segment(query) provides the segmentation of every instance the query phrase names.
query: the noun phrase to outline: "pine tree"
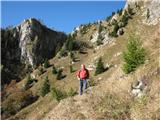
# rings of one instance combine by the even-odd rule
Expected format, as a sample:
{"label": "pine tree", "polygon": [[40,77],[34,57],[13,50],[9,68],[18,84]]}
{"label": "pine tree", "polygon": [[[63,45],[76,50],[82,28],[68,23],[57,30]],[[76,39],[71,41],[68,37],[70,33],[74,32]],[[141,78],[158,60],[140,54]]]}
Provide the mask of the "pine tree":
{"label": "pine tree", "polygon": [[53,74],[57,74],[57,71],[55,66],[53,64],[52,71]]}
{"label": "pine tree", "polygon": [[109,21],[110,20],[112,16],[108,16],[106,19],[106,21]]}
{"label": "pine tree", "polygon": [[71,61],[75,62],[75,57],[74,52],[70,52],[70,57]]}
{"label": "pine tree", "polygon": [[131,37],[127,45],[127,49],[123,54],[123,59],[125,63],[124,63],[123,67],[123,71],[127,74],[133,71],[135,71],[136,68],[140,65],[144,63],[145,59],[145,51],[143,47],[142,46],[141,41],[140,43],[139,39]]}
{"label": "pine tree", "polygon": [[64,57],[68,55],[66,45],[66,43],[61,49],[59,53],[60,57]]}
{"label": "pine tree", "polygon": [[112,32],[108,34],[112,37],[118,37],[117,32],[119,28],[117,20],[114,24],[114,27]]}
{"label": "pine tree", "polygon": [[29,89],[31,84],[33,83],[33,79],[31,78],[30,73],[27,78],[27,81],[25,85],[25,90]]}
{"label": "pine tree", "polygon": [[112,12],[112,16],[116,15],[115,14],[115,12]]}
{"label": "pine tree", "polygon": [[130,6],[129,4],[128,7],[128,13],[131,15],[135,14],[133,12],[133,10]]}
{"label": "pine tree", "polygon": [[102,31],[103,29],[103,27],[100,23],[98,30],[99,35]]}
{"label": "pine tree", "polygon": [[101,34],[99,33],[96,43],[97,47],[98,46],[103,44],[102,39],[103,39]]}
{"label": "pine tree", "polygon": [[68,50],[71,51],[72,51],[74,46],[72,45],[74,45],[73,40],[69,40],[68,46]]}
{"label": "pine tree", "polygon": [[38,69],[38,75],[40,75],[44,73],[45,72],[42,66],[41,65]]}
{"label": "pine tree", "polygon": [[90,40],[94,38],[93,37],[91,34],[90,39]]}
{"label": "pine tree", "polygon": [[147,20],[150,16],[150,12],[148,8],[147,11],[147,16],[146,14]]}
{"label": "pine tree", "polygon": [[47,58],[44,63],[44,68],[48,68],[50,65],[49,61],[48,60]]}
{"label": "pine tree", "polygon": [[42,97],[43,97],[48,93],[50,92],[50,86],[49,82],[48,77],[46,77],[42,87],[41,92]]}
{"label": "pine tree", "polygon": [[70,73],[73,73],[74,72],[73,67],[74,66],[70,65]]}
{"label": "pine tree", "polygon": [[105,71],[104,64],[103,66],[102,58],[100,57],[97,63],[96,68],[95,75],[102,73]]}
{"label": "pine tree", "polygon": [[66,50],[71,51],[73,50],[74,44],[74,39],[71,34],[69,34],[66,42],[65,45]]}
{"label": "pine tree", "polygon": [[123,16],[122,15],[122,20],[121,21],[123,22],[124,26],[123,27],[127,25],[128,23],[129,16],[126,10],[125,9]]}
{"label": "pine tree", "polygon": [[119,16],[123,15],[122,14],[123,9],[120,9],[118,12]]}
{"label": "pine tree", "polygon": [[54,55],[58,53],[61,49],[62,44],[60,43],[58,43],[56,47],[56,49]]}
{"label": "pine tree", "polygon": [[118,9],[117,12],[118,13],[121,11]]}
{"label": "pine tree", "polygon": [[60,68],[57,72],[57,78],[56,76],[57,80],[61,80],[63,76],[62,73],[63,72]]}

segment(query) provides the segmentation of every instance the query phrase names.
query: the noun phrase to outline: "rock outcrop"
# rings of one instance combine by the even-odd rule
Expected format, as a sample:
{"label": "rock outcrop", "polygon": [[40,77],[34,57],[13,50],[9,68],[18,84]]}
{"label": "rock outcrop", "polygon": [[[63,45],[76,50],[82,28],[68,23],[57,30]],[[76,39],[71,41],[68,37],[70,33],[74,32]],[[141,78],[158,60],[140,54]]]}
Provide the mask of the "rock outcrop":
{"label": "rock outcrop", "polygon": [[146,17],[145,18],[143,22],[144,23],[150,25],[155,25],[159,22],[157,21],[160,21],[160,11],[159,13],[160,9],[160,1],[158,0],[142,0],[144,1],[138,0],[127,0],[125,7],[126,8],[129,6],[133,8],[137,8],[141,9],[142,13],[142,16]]}
{"label": "rock outcrop", "polygon": [[[8,71],[8,73],[13,73],[15,76],[15,71],[17,71],[19,65],[20,66],[31,66],[31,68],[35,68],[38,65],[44,62],[45,59],[49,59],[55,56],[56,54],[60,49],[65,41],[67,37],[64,33],[55,31],[48,28],[37,20],[33,18],[29,18],[31,19],[24,20],[21,24],[16,27],[12,28],[4,29],[0,30],[2,31],[2,63],[5,72]],[[12,79],[16,79],[17,78],[16,76]],[[2,79],[6,79],[3,76],[2,77]],[[23,69],[22,67],[20,71]],[[12,78],[7,78],[10,79]]]}
{"label": "rock outcrop", "polygon": [[22,62],[28,63],[33,66],[43,62],[46,58],[50,58],[54,56],[56,53],[56,49],[57,47],[61,47],[66,39],[66,35],[65,34],[61,32],[57,32],[47,28],[38,21],[35,19],[28,19],[30,20],[25,20],[22,24],[17,27],[17,31],[19,31],[19,47],[21,50],[21,58]]}

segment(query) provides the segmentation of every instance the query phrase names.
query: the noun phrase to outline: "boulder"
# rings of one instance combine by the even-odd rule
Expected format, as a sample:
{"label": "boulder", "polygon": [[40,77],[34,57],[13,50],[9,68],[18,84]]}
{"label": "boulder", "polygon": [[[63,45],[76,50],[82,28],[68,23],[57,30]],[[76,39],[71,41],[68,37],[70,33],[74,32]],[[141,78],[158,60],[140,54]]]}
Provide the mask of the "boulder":
{"label": "boulder", "polygon": [[147,89],[147,84],[145,79],[142,78],[136,81],[137,82],[132,83],[131,88],[131,94],[135,97],[140,97],[144,95]]}
{"label": "boulder", "polygon": [[123,28],[119,28],[121,29],[118,29],[117,34],[119,36],[124,34]]}

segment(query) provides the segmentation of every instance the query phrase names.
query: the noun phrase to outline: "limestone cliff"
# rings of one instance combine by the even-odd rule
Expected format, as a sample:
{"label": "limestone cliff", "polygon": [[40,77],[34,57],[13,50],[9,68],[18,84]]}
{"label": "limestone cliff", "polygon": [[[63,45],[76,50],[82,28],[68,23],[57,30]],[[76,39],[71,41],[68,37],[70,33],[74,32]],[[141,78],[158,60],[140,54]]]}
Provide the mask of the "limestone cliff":
{"label": "limestone cliff", "polygon": [[142,17],[143,16],[148,19],[144,19],[143,23],[145,23],[149,25],[155,25],[159,22],[157,21],[160,21],[160,11],[159,13],[160,9],[160,1],[158,0],[142,0],[144,1],[140,0],[127,0],[125,7],[126,8],[129,6],[133,8],[138,8],[142,11],[138,11],[142,13]]}
{"label": "limestone cliff", "polygon": [[[8,74],[3,74],[2,76],[2,80],[9,79],[17,79],[17,75],[18,77],[23,68],[20,67],[25,66],[31,66],[31,68],[35,68],[38,65],[44,62],[45,59],[49,59],[53,57],[54,57],[65,41],[67,37],[64,33],[55,31],[48,28],[37,20],[33,18],[32,18],[25,20],[19,25],[13,28],[4,29],[0,30],[2,31],[2,58],[3,72],[6,73],[11,73],[15,75],[11,77],[8,77]],[[19,71],[18,73],[16,72]]]}

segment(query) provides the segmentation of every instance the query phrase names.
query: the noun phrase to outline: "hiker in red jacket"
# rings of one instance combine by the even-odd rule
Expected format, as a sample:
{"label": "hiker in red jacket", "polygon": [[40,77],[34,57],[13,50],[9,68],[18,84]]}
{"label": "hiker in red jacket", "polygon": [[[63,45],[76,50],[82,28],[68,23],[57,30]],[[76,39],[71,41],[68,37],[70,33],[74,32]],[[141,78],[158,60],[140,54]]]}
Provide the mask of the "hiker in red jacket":
{"label": "hiker in red jacket", "polygon": [[89,73],[87,69],[86,69],[84,64],[81,65],[81,70],[78,71],[76,75],[77,75],[78,80],[80,80],[80,94],[81,96],[83,92],[86,88],[87,90],[87,80],[89,77]]}

